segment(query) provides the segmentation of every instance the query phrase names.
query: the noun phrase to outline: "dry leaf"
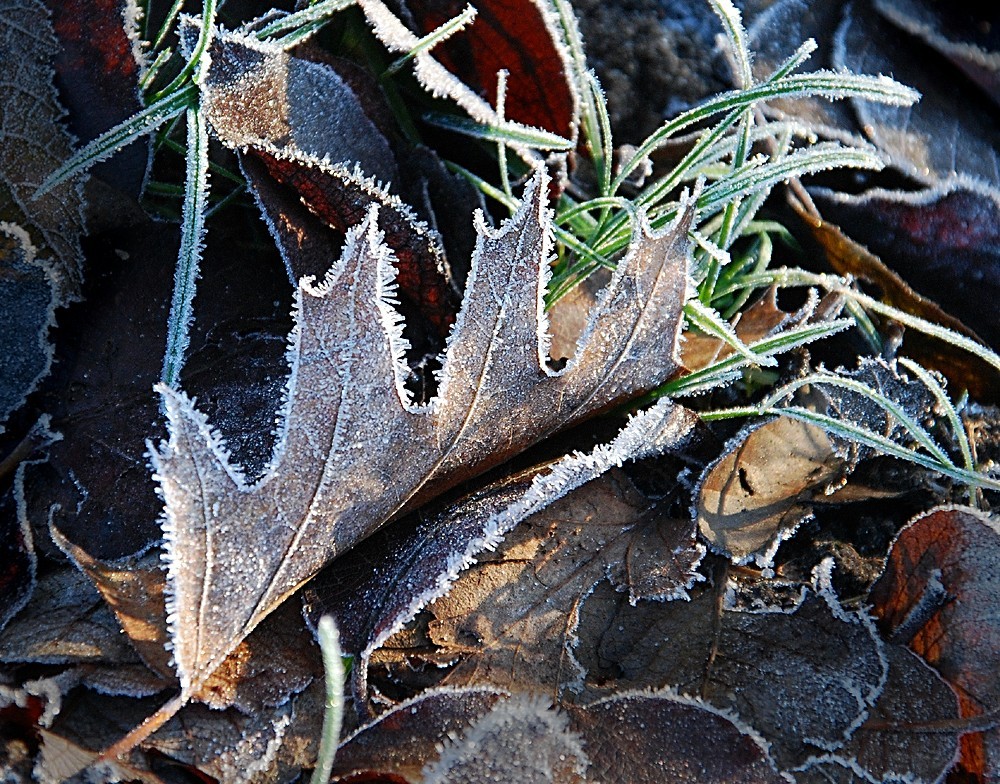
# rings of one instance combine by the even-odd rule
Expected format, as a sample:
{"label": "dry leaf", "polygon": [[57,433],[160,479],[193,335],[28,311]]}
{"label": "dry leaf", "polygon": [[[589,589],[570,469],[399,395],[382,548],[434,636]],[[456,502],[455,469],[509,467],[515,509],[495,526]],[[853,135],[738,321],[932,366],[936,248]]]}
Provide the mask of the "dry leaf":
{"label": "dry leaf", "polygon": [[[485,550],[495,549],[514,526],[621,463],[684,448],[691,439],[697,415],[665,399],[630,420],[615,438],[585,454],[575,453],[496,482],[434,515],[421,515],[408,525],[403,521],[387,527],[355,548],[313,581],[308,591],[308,611],[315,624],[323,614],[333,614],[343,632],[344,649],[359,654],[353,670],[356,696],[366,696],[368,662],[373,653],[432,601],[446,595],[463,570]],[[676,595],[689,581],[702,549],[694,543],[691,525],[674,527],[665,519],[662,525],[645,531],[654,534],[642,543],[623,535],[622,543],[641,544],[628,560],[637,570],[631,583],[624,563],[616,564],[615,573],[632,591]],[[668,549],[670,555],[652,565],[648,560],[658,558]],[[589,572],[584,567],[581,582],[587,583]],[[571,562],[561,564],[572,573]]]}
{"label": "dry leaf", "polygon": [[406,373],[398,317],[393,308],[391,252],[381,241],[374,213],[350,234],[343,254],[321,285],[305,279],[297,292],[296,323],[288,351],[292,367],[278,444],[270,467],[259,483],[248,484],[204,418],[185,395],[161,387],[171,437],[152,456],[165,501],[168,572],[168,619],[184,697],[190,697],[236,645],[277,605],[330,560],[351,547],[398,512],[504,460],[556,430],[660,383],[676,369],[677,335],[686,282],[690,204],[666,232],[654,236],[644,227],[609,285],[573,361],[561,372],[548,369],[542,302],[550,244],[543,175],[533,177],[518,212],[495,232],[479,224],[480,237],[463,306],[448,341],[438,396],[428,407],[412,407],[401,382]]}
{"label": "dry leaf", "polygon": [[450,591],[425,609],[431,617],[427,634],[445,658],[460,657],[444,681],[449,684],[490,683],[511,691],[532,690],[559,697],[565,689],[580,690],[584,673],[572,655],[579,636],[594,631],[577,629],[578,607],[599,581],[608,578],[634,602],[641,598],[684,599],[691,585],[702,578],[695,571],[705,551],[695,543],[693,527],[689,521],[672,519],[653,501],[638,491],[621,471],[612,471],[576,490],[520,524],[495,552],[480,557],[477,563],[461,574]]}
{"label": "dry leaf", "polygon": [[162,780],[148,771],[118,760],[106,761],[94,766],[97,759],[97,752],[85,748],[51,731],[39,729],[40,745],[38,758],[33,770],[33,780],[39,784],[111,784],[124,781],[146,784],[163,784]]}
{"label": "dry leaf", "polygon": [[776,771],[769,755],[766,742],[755,732],[734,718],[704,703],[666,691],[652,692],[625,692],[583,707],[570,705],[565,708],[571,718],[571,725],[581,736],[592,765],[587,780],[597,782],[628,782],[632,784],[660,784],[664,782],[688,782],[692,784],[776,784],[787,780]]}
{"label": "dry leaf", "polygon": [[135,653],[122,636],[114,615],[84,575],[76,569],[63,567],[52,571],[41,577],[30,600],[20,614],[14,618],[0,634],[0,660],[6,663],[23,662],[51,664],[100,662],[127,663],[136,661]]}
{"label": "dry leaf", "polygon": [[544,699],[536,695],[520,694],[499,702],[485,715],[471,723],[462,735],[445,741],[439,757],[427,765],[421,773],[422,784],[482,784],[489,781],[522,782],[526,784],[584,784],[583,775],[589,764],[578,735],[571,730],[566,715],[553,709]]}
{"label": "dry leaf", "polygon": [[852,101],[863,130],[889,159],[892,165],[918,181],[933,186],[957,173],[994,187],[1000,186],[1000,132],[993,111],[981,100],[979,89],[939,67],[917,48],[909,45],[906,36],[875,13],[855,6],[847,11],[835,37],[834,65],[858,73],[892,73],[894,78],[921,91],[921,100],[912,107],[898,108],[856,99]]}
{"label": "dry leaf", "polygon": [[817,748],[834,750],[844,745],[867,716],[886,679],[886,666],[882,646],[871,623],[864,616],[844,611],[826,587],[821,596],[810,592],[793,611],[744,612],[719,609],[713,591],[705,591],[688,602],[641,602],[633,608],[602,584],[580,610],[580,626],[604,631],[597,637],[577,646],[577,657],[587,669],[590,688],[607,693],[616,686],[670,688],[705,701],[736,716],[769,742],[771,755],[782,769],[796,766],[815,754]]}
{"label": "dry leaf", "polygon": [[[1000,528],[996,520],[972,508],[940,507],[918,517],[900,532],[889,554],[884,574],[873,587],[869,597],[888,637],[906,644],[935,668],[958,693],[962,717],[973,717],[1000,709],[1000,688],[995,674],[1000,670],[1000,626],[997,622],[1000,581],[996,565],[1000,560]],[[994,728],[985,733],[970,733],[963,736],[960,766],[967,774],[989,778],[1000,775],[1000,729]]]}
{"label": "dry leaf", "polygon": [[700,534],[715,548],[739,563],[754,561],[763,566],[770,565],[780,543],[793,534],[797,527],[812,515],[812,500],[836,486],[847,468],[827,434],[819,427],[785,417],[778,417],[772,420],[747,426],[727,446],[722,456],[704,471],[696,496],[695,509]]}
{"label": "dry leaf", "polygon": [[63,113],[53,81],[51,61],[58,49],[46,7],[38,0],[16,0],[6,5],[0,19],[0,48],[4,53],[0,63],[0,85],[5,96],[11,96],[0,108],[0,220],[14,222],[26,228],[41,256],[51,258],[58,275],[58,302],[78,298],[82,278],[83,256],[79,242],[83,229],[82,178],[67,182],[34,201],[33,196],[43,180],[73,154],[71,136],[60,123]]}
{"label": "dry leaf", "polygon": [[489,713],[492,708],[507,697],[506,692],[486,687],[461,689],[446,688],[427,691],[415,699],[402,703],[344,739],[335,758],[333,781],[349,780],[353,775],[366,772],[391,773],[406,781],[418,781],[425,764],[440,753],[438,744],[445,738],[456,737],[472,723]]}
{"label": "dry leaf", "polygon": [[55,325],[54,310],[56,299],[57,279],[48,262],[38,259],[26,231],[13,224],[0,221],[0,311],[3,315],[4,327],[0,334],[0,433],[4,432],[4,426],[9,415],[23,404],[28,394],[34,390],[41,378],[48,373],[52,359],[52,348],[48,339],[48,330]]}

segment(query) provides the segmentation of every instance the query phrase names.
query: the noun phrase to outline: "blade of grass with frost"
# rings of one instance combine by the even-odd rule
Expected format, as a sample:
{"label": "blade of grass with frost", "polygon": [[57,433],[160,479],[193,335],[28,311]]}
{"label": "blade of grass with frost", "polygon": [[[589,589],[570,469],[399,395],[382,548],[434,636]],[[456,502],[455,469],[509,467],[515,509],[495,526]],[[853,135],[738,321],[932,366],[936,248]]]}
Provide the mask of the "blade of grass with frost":
{"label": "blade of grass with frost", "polygon": [[174,281],[174,289],[168,324],[167,345],[160,379],[169,386],[176,387],[189,341],[189,330],[205,230],[205,215],[208,192],[208,137],[204,115],[196,109],[188,109],[187,114],[187,164],[184,201],[181,228],[181,241]]}
{"label": "blade of grass with frost", "polygon": [[571,150],[573,146],[572,142],[559,135],[511,121],[500,124],[491,124],[481,123],[469,118],[433,113],[423,114],[423,119],[429,124],[473,138],[489,142],[523,146],[531,149],[549,151],[564,151]]}
{"label": "blade of grass with frost", "polygon": [[104,160],[137,139],[153,132],[165,122],[177,116],[196,103],[198,94],[196,86],[191,84],[151,104],[140,112],[90,142],[56,169],[40,186],[34,197],[38,198],[57,186]]}
{"label": "blade of grass with frost", "polygon": [[781,268],[757,273],[744,279],[742,285],[760,288],[775,285],[782,287],[815,286],[844,296],[850,301],[868,310],[889,318],[911,329],[931,336],[973,354],[1000,371],[1000,356],[987,347],[967,337],[942,326],[907,313],[877,300],[854,289],[849,280],[829,274],[813,273],[799,269]]}
{"label": "blade of grass with frost", "polygon": [[896,402],[874,389],[857,380],[822,371],[817,371],[787,384],[772,393],[759,404],[760,409],[773,410],[781,400],[788,399],[801,387],[809,385],[818,385],[836,387],[852,391],[877,405],[892,416],[910,435],[919,444],[943,465],[955,467],[952,460],[921,425],[915,420]]}
{"label": "blade of grass with frost", "polygon": [[898,357],[897,362],[915,375],[934,396],[948,421],[954,438],[962,457],[965,470],[975,471],[975,464],[972,454],[971,446],[965,429],[962,425],[959,413],[941,385],[928,370],[917,363],[905,357]]}
{"label": "blade of grass with frost", "polygon": [[795,406],[767,409],[752,406],[704,412],[699,415],[707,421],[747,417],[757,417],[769,415],[780,415],[815,425],[827,432],[853,442],[860,443],[886,455],[896,457],[942,474],[962,484],[994,490],[1000,490],[1000,480],[977,472],[942,464],[925,454],[911,450],[869,429],[839,420],[833,417]]}
{"label": "blade of grass with frost", "polygon": [[196,83],[200,78],[200,74],[204,72],[204,65],[202,61],[211,43],[215,30],[215,21],[217,9],[217,0],[203,0],[203,9],[199,26],[199,34],[194,46],[190,57],[176,77],[165,87],[154,95],[154,100],[159,100],[182,89],[190,77],[194,76]]}
{"label": "blade of grass with frost", "polygon": [[723,93],[690,110],[682,113],[649,136],[637,149],[632,158],[624,165],[612,184],[611,190],[614,194],[637,166],[656,149],[677,133],[716,114],[747,108],[756,103],[777,99],[790,99],[806,97],[820,97],[832,100],[859,98],[897,106],[910,106],[921,96],[918,92],[885,76],[870,76],[823,71],[791,75],[758,83],[746,90],[736,90]]}
{"label": "blade of grass with frost", "polygon": [[[675,379],[654,390],[647,399],[651,401],[663,397],[675,397],[697,394],[725,384],[742,374],[742,371],[752,365],[742,355],[734,354],[707,367]],[[790,329],[775,336],[769,337],[749,344],[749,348],[757,355],[771,357],[831,336],[851,327],[854,323],[849,319],[839,319],[833,321]]]}
{"label": "blade of grass with frost", "polygon": [[762,366],[776,366],[777,362],[774,358],[756,353],[740,340],[730,324],[726,321],[715,311],[696,299],[691,299],[684,305],[684,313],[689,322],[710,336],[716,337],[751,364]]}
{"label": "blade of grass with frost", "polygon": [[396,73],[412,60],[419,54],[430,49],[465,27],[475,19],[477,12],[471,5],[467,5],[463,11],[422,38],[412,47],[408,53],[391,63],[385,71],[383,77],[389,76]]}
{"label": "blade of grass with frost", "polygon": [[336,13],[355,4],[355,0],[324,0],[276,20],[268,24],[256,32],[256,37],[261,40],[267,39],[282,38],[303,28],[317,24],[325,24]]}
{"label": "blade of grass with frost", "polygon": [[310,784],[325,784],[329,782],[341,731],[344,708],[344,689],[345,671],[337,627],[331,616],[323,616],[318,623],[317,632],[325,673],[325,709],[321,736],[316,765],[310,779]]}

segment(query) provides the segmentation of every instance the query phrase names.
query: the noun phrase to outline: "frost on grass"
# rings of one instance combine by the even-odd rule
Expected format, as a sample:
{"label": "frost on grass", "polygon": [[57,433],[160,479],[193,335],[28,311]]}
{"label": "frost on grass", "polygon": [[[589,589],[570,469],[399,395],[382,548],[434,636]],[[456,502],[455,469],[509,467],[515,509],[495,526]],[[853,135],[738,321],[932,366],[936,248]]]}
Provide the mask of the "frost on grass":
{"label": "frost on grass", "polygon": [[440,374],[440,395],[425,406],[414,406],[403,384],[405,346],[395,302],[391,251],[384,245],[373,214],[349,233],[344,252],[322,283],[303,279],[296,296],[296,325],[289,343],[290,374],[276,451],[269,468],[257,484],[249,485],[204,417],[185,395],[161,387],[171,439],[153,452],[153,465],[164,496],[169,625],[183,696],[190,697],[240,641],[285,598],[333,558],[358,543],[393,516],[506,459],[557,430],[660,384],[677,369],[677,338],[687,281],[688,231],[695,210],[689,201],[673,224],[660,235],[642,227],[603,295],[569,365],[557,372],[547,365],[547,328],[543,305],[551,243],[545,176],[539,173],[530,181],[518,212],[494,232],[481,223],[463,306],[448,339]]}

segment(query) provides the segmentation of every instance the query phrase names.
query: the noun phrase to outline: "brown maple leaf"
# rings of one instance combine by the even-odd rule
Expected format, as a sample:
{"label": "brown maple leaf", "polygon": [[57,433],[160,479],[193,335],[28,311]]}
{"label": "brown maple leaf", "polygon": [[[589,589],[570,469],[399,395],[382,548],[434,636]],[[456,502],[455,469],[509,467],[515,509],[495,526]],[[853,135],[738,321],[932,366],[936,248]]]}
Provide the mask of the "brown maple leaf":
{"label": "brown maple leaf", "polygon": [[232,650],[275,607],[326,564],[400,512],[503,461],[555,431],[656,386],[676,371],[680,317],[687,283],[688,231],[695,209],[688,199],[672,227],[657,236],[644,226],[604,292],[570,363],[559,372],[548,366],[547,330],[543,304],[551,246],[551,219],[545,206],[546,176],[540,171],[530,182],[518,212],[494,232],[482,220],[463,306],[448,340],[441,371],[439,396],[426,406],[414,406],[402,382],[406,373],[400,318],[394,308],[393,256],[377,228],[377,210],[349,233],[343,254],[320,285],[308,278],[300,283],[289,351],[290,373],[277,447],[268,470],[258,482],[249,485],[202,414],[184,394],[161,386],[171,438],[151,454],[164,499],[169,623],[183,700],[195,693]]}

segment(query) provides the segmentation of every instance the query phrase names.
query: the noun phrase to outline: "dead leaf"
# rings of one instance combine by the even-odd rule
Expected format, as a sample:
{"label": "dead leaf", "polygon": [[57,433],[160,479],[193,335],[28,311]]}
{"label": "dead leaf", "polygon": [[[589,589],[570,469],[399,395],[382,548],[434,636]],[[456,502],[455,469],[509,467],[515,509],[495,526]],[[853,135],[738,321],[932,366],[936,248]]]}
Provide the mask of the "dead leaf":
{"label": "dead leaf", "polygon": [[[467,26],[433,48],[433,56],[465,85],[492,107],[497,107],[497,75],[500,70],[507,70],[506,118],[523,124],[544,129],[571,140],[575,139],[580,109],[580,87],[576,84],[574,67],[558,17],[558,6],[551,0],[482,0],[476,4],[477,17]],[[403,17],[415,23],[417,36],[426,35],[460,14],[466,7],[464,0],[423,0],[403,5]],[[395,41],[385,40],[391,48]]]}
{"label": "dead leaf", "polygon": [[15,223],[26,228],[41,257],[50,259],[58,277],[58,303],[78,298],[82,279],[83,254],[79,242],[84,230],[82,184],[85,178],[78,178],[63,184],[35,201],[34,195],[43,180],[74,153],[70,136],[60,122],[64,113],[53,80],[51,61],[58,49],[47,10],[40,0],[17,0],[5,7],[0,24],[0,40],[4,53],[0,66],[0,84],[5,95],[12,97],[0,106],[0,136],[4,141],[0,148],[0,220]]}
{"label": "dead leaf", "polygon": [[718,609],[714,591],[703,591],[689,602],[641,602],[632,607],[602,583],[580,610],[580,627],[599,630],[594,637],[577,647],[577,658],[586,669],[590,689],[606,693],[621,684],[631,688],[670,688],[702,699],[756,730],[770,745],[770,753],[781,769],[799,765],[821,748],[835,750],[844,745],[867,716],[886,679],[886,665],[881,644],[872,625],[864,616],[844,611],[826,587],[821,595],[809,592],[794,611],[747,612]]}
{"label": "dead leaf", "polygon": [[274,43],[261,42],[252,35],[219,31],[213,39],[211,66],[202,85],[202,103],[207,119],[222,142],[241,152],[242,165],[283,256],[294,285],[305,275],[324,276],[348,228],[363,222],[373,204],[380,206],[379,226],[395,256],[399,293],[444,335],[453,320],[458,302],[440,237],[389,189],[401,179],[389,143],[367,115],[357,96],[331,66],[292,57]]}
{"label": "dead leaf", "polygon": [[[876,190],[860,195],[840,194],[817,188],[810,192],[826,216],[878,256],[907,282],[901,287],[860,264],[835,269],[842,274],[849,273],[870,281],[881,289],[885,302],[964,334],[977,335],[993,346],[1000,345],[1000,334],[992,305],[1000,294],[1000,189],[969,186],[955,179],[916,193]],[[930,302],[907,288],[908,284],[934,301]],[[842,264],[850,264],[850,253],[844,255]],[[952,318],[940,312],[942,307]]]}
{"label": "dead leaf", "polygon": [[[446,96],[480,122],[494,124],[504,122],[536,124],[575,142],[581,99],[577,73],[557,18],[556,5],[546,0],[529,0],[516,5],[486,2],[479,9],[481,17],[474,22],[468,34],[471,38],[461,38],[461,32],[430,50],[419,51],[413,59],[415,73],[422,86],[434,96]],[[390,51],[407,55],[417,44],[421,35],[451,18],[465,6],[440,1],[422,13],[416,3],[417,17],[422,17],[421,33],[414,33],[380,0],[361,0],[360,5],[376,35]],[[501,68],[509,70],[509,114],[501,118],[496,105],[497,73]]]}
{"label": "dead leaf", "polygon": [[[140,41],[140,29],[145,13],[136,0],[44,0],[50,14],[58,45],[53,61],[60,97],[67,109],[66,123],[80,147],[143,109],[139,78],[148,63]],[[91,170],[92,178],[106,182],[123,191],[131,198],[138,198],[149,160],[149,142],[143,140],[131,144]],[[93,233],[94,225],[91,202],[88,206],[87,228]]]}
{"label": "dead leaf", "polygon": [[[40,784],[101,784],[125,781],[147,784],[163,784],[162,780],[147,770],[115,760],[107,761],[92,768],[97,759],[97,753],[86,749],[67,739],[49,730],[39,729],[40,745],[39,756],[33,770],[32,780]],[[79,774],[86,769],[85,778]]]}
{"label": "dead leaf", "polygon": [[136,661],[135,653],[122,636],[114,615],[92,586],[85,575],[73,568],[61,567],[41,577],[30,600],[20,614],[11,621],[0,635],[0,662],[30,662],[40,664],[103,662],[127,663]]}
{"label": "dead leaf", "polygon": [[472,723],[486,715],[507,696],[503,691],[485,687],[460,689],[446,688],[427,691],[415,699],[402,703],[356,731],[343,740],[335,758],[333,781],[344,781],[366,772],[396,775],[403,781],[418,782],[424,765],[439,754],[437,746],[442,739],[457,736]]}
{"label": "dead leaf", "polygon": [[431,617],[427,634],[445,658],[459,658],[444,681],[451,685],[490,683],[513,692],[527,689],[559,697],[564,689],[579,690],[584,674],[572,655],[578,638],[578,607],[596,584],[607,577],[633,601],[651,596],[660,600],[686,597],[688,588],[702,578],[695,571],[703,555],[689,521],[672,519],[656,503],[639,492],[623,473],[614,470],[580,488],[520,524],[494,553],[487,554],[460,575],[452,589],[425,609]]}
{"label": "dead leaf", "polygon": [[703,784],[740,784],[775,783],[785,781],[777,772],[769,755],[766,742],[755,732],[734,718],[702,702],[667,691],[653,692],[624,692],[584,707],[573,705],[564,706],[571,718],[571,726],[583,737],[584,749],[591,760],[588,781],[652,784],[669,781]]}
{"label": "dead leaf", "polygon": [[961,732],[956,721],[959,715],[957,696],[937,673],[907,649],[897,645],[887,645],[886,650],[889,672],[885,687],[866,722],[860,726],[838,755],[854,761],[878,781],[895,779],[916,782],[940,782],[956,760]]}
{"label": "dead leaf", "polygon": [[391,253],[375,229],[375,214],[350,232],[344,254],[320,286],[304,280],[297,294],[297,323],[289,351],[292,370],[278,446],[267,474],[251,486],[231,463],[219,439],[186,396],[161,387],[171,436],[152,456],[165,501],[168,568],[168,617],[183,694],[190,697],[233,648],[277,605],[336,555],[370,534],[391,516],[476,473],[498,464],[549,433],[657,384],[676,370],[676,336],[684,293],[690,205],[667,231],[655,237],[645,228],[612,280],[573,361],[559,373],[545,367],[545,325],[541,305],[549,243],[544,176],[534,176],[517,213],[494,233],[483,225],[465,300],[449,339],[438,398],[424,409],[412,408],[403,389],[402,345],[398,318],[392,308]]}
{"label": "dead leaf", "polygon": [[16,490],[12,489],[0,496],[0,563],[4,564],[0,580],[0,640],[3,640],[3,630],[10,621],[22,609],[32,596],[36,583],[37,562],[31,529],[26,520],[18,515],[14,495]]}
{"label": "dead leaf", "polygon": [[[958,693],[962,717],[974,717],[1000,708],[1000,692],[996,675],[1000,667],[1000,628],[996,622],[1000,578],[994,565],[1000,560],[1000,528],[994,519],[974,509],[961,507],[938,507],[918,517],[899,533],[887,560],[885,572],[873,588],[869,597],[886,636],[905,644],[935,668]],[[985,733],[964,734],[959,768],[968,775],[989,778],[1000,775],[1000,730],[994,728]]]}
{"label": "dead leaf", "polygon": [[[355,694],[360,704],[367,700],[367,665],[373,653],[431,602],[446,595],[464,568],[475,562],[481,551],[495,549],[513,527],[627,459],[636,460],[674,450],[683,450],[693,438],[696,415],[664,399],[656,405],[631,419],[616,437],[588,453],[576,453],[508,477],[466,497],[437,514],[416,517],[412,524],[396,523],[373,535],[316,578],[307,591],[307,610],[315,624],[324,613],[336,617],[345,649],[359,655],[353,669]],[[626,536],[625,544],[641,544],[626,560],[636,571],[630,574],[622,563],[612,570],[624,588],[659,595],[675,595],[690,581],[701,550],[694,542],[690,525],[673,529],[667,519],[643,545]],[[655,560],[669,550],[669,556],[660,561]],[[520,606],[518,612],[531,610]]]}
{"label": "dead leaf", "polygon": [[36,388],[41,378],[49,372],[52,360],[52,348],[47,333],[55,325],[54,310],[56,302],[57,278],[48,262],[38,259],[27,232],[13,224],[0,221],[0,313],[4,313],[4,327],[0,334],[0,433],[4,432],[4,426],[9,415],[23,404],[28,394]]}
{"label": "dead leaf", "polygon": [[699,531],[712,547],[741,564],[753,561],[762,566],[770,565],[780,543],[792,535],[800,524],[811,517],[814,499],[836,487],[847,471],[846,461],[839,455],[825,432],[817,426],[780,416],[772,420],[748,425],[732,439],[719,459],[704,470],[696,495],[695,508]]}
{"label": "dead leaf", "polygon": [[472,722],[460,737],[445,741],[439,757],[426,765],[421,774],[422,784],[480,784],[485,781],[524,782],[528,784],[584,784],[583,775],[589,764],[579,736],[571,730],[565,714],[552,708],[544,698],[528,694],[519,694],[498,702],[488,713]]}
{"label": "dead leaf", "polygon": [[926,57],[896,28],[862,5],[849,7],[835,36],[834,65],[858,73],[892,73],[895,79],[920,91],[922,99],[912,107],[898,108],[856,99],[852,101],[864,132],[889,159],[894,167],[920,182],[933,186],[957,173],[995,188],[1000,186],[1000,133],[995,112],[981,100],[978,89],[939,67],[939,62]]}
{"label": "dead leaf", "polygon": [[874,6],[881,14],[906,32],[922,40],[946,57],[998,104],[1000,104],[1000,58],[994,30],[995,16],[991,19],[989,9],[974,7],[956,9],[957,13],[938,4],[918,2],[914,0],[873,0]]}

